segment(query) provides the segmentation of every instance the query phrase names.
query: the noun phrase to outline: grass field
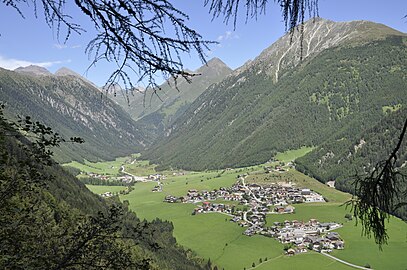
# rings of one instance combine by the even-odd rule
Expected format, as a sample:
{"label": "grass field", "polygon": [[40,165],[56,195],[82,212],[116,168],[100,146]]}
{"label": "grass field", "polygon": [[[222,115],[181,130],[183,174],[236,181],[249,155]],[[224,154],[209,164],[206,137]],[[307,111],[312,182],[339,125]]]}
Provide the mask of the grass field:
{"label": "grass field", "polygon": [[127,187],[123,186],[108,186],[90,185],[86,185],[86,187],[94,193],[97,194],[102,194],[106,192],[109,192],[116,193],[120,191],[125,189]]}
{"label": "grass field", "polygon": [[156,173],[155,169],[156,165],[153,165],[148,161],[141,160],[137,160],[137,161],[131,164],[126,164],[125,166],[126,172],[128,172],[134,175],[141,176],[147,176]]}
{"label": "grass field", "polygon": [[286,163],[292,161],[293,161],[298,158],[303,156],[314,149],[314,147],[301,147],[300,149],[290,150],[280,153],[276,153],[278,154],[274,157],[278,160]]}
{"label": "grass field", "polygon": [[349,213],[349,209],[347,209],[339,203],[320,203],[316,204],[305,204],[295,205],[296,209],[296,213],[289,215],[269,215],[266,220],[269,224],[275,221],[281,221],[294,219],[307,221],[311,218],[316,218],[321,221],[328,222],[332,221],[336,222],[343,223],[343,228],[336,230],[345,241],[345,250],[335,251],[331,254],[348,262],[363,266],[368,263],[373,269],[407,269],[407,259],[402,259],[407,250],[407,224],[396,218],[392,218],[388,226],[389,238],[389,244],[383,247],[383,251],[379,251],[378,247],[374,242],[374,240],[361,236],[361,226],[355,226],[355,221],[347,221],[344,217],[346,213]]}
{"label": "grass field", "polygon": [[141,155],[139,154],[134,154],[131,156],[118,158],[114,161],[94,162],[85,161],[84,163],[80,163],[75,161],[62,165],[76,168],[86,173],[98,173],[96,174],[115,176],[119,175],[120,168],[122,165],[125,166],[125,171],[134,175],[141,176],[147,176],[156,173],[155,169],[156,165],[150,164],[150,161],[140,160],[136,159]]}
{"label": "grass field", "polygon": [[[190,204],[171,204],[163,202],[164,197],[168,195],[181,196],[186,194],[189,189],[208,190],[217,189],[223,186],[231,186],[235,181],[238,174],[248,173],[247,182],[268,183],[272,182],[289,181],[296,183],[298,187],[306,187],[318,192],[328,199],[328,203],[296,204],[296,213],[288,215],[268,215],[267,220],[268,224],[277,221],[290,220],[294,219],[307,221],[311,218],[315,218],[323,222],[333,221],[343,223],[343,227],[337,230],[345,241],[345,249],[332,252],[334,256],[354,264],[362,266],[368,264],[374,269],[407,270],[407,260],[405,256],[407,249],[407,224],[396,218],[392,218],[388,226],[388,231],[390,236],[389,245],[383,247],[381,252],[373,240],[361,236],[361,226],[355,227],[355,221],[346,221],[345,214],[349,212],[342,204],[350,198],[349,194],[340,192],[321,183],[292,169],[287,172],[265,174],[262,166],[254,166],[247,168],[237,169],[226,171],[190,172],[182,176],[170,176],[163,181],[163,192],[150,192],[156,183],[136,183],[134,191],[127,195],[121,196],[121,200],[129,200],[130,208],[135,211],[140,218],[150,220],[157,218],[171,221],[174,225],[174,234],[179,244],[194,251],[200,256],[211,261],[221,269],[233,270],[238,269],[252,269],[252,263],[256,265],[254,269],[264,270],[269,269],[352,269],[352,268],[315,252],[288,257],[283,254],[283,245],[273,239],[261,236],[248,237],[241,233],[246,230],[229,221],[229,216],[215,213],[196,215],[191,214],[196,205]],[[303,154],[311,149],[302,149],[283,153],[280,159],[286,162]],[[124,187],[88,186],[92,191],[99,194],[107,191],[116,192]],[[144,163],[147,167],[151,165]]]}
{"label": "grass field", "polygon": [[95,173],[103,175],[106,175],[117,176],[119,173],[120,166],[126,162],[129,158],[127,157],[120,157],[122,158],[118,158],[114,161],[94,162],[85,161],[84,164],[74,161],[71,162],[63,165],[64,166],[70,166],[78,169],[86,173]]}

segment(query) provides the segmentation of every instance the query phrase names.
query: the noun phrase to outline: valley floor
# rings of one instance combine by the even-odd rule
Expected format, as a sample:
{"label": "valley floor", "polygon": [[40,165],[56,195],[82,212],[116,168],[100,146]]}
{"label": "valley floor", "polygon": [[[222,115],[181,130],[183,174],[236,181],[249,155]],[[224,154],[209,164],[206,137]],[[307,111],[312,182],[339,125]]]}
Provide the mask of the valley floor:
{"label": "valley floor", "polygon": [[[351,211],[342,204],[351,198],[349,194],[343,193],[327,186],[292,169],[282,173],[264,173],[264,165],[245,168],[219,171],[199,172],[166,173],[167,177],[161,180],[162,192],[153,192],[156,182],[135,183],[133,191],[126,195],[120,195],[120,200],[129,200],[130,208],[134,210],[140,218],[151,220],[158,218],[171,221],[174,225],[174,233],[179,244],[195,252],[199,256],[209,260],[220,269],[257,269],[261,270],[274,269],[355,269],[351,266],[339,261],[342,260],[351,264],[362,267],[369,266],[374,269],[407,269],[407,261],[405,257],[407,250],[407,224],[399,219],[393,217],[388,224],[389,240],[381,252],[373,239],[369,239],[361,235],[361,227],[356,225],[354,220],[350,221],[344,216]],[[264,184],[273,181],[290,181],[304,188],[309,188],[324,196],[329,201],[325,203],[295,204],[296,211],[292,214],[278,215],[267,215],[266,222],[270,224],[291,220],[307,221],[314,218],[322,222],[336,222],[344,225],[336,230],[345,241],[345,250],[334,250],[331,254],[335,259],[313,251],[292,256],[284,255],[284,245],[272,238],[256,235],[250,237],[242,234],[246,230],[229,221],[230,217],[219,213],[191,215],[197,205],[188,203],[167,203],[162,201],[167,195],[178,196],[184,196],[190,189],[203,190],[212,190],[231,186],[236,182],[237,176],[247,173],[247,182]],[[89,185],[90,189],[97,193],[103,188]],[[102,191],[109,191],[109,186]]]}

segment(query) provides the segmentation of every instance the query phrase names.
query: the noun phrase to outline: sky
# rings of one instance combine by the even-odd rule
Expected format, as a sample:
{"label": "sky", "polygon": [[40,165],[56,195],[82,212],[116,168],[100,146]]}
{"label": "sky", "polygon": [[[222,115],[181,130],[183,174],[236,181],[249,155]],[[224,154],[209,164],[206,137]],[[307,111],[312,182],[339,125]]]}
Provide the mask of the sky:
{"label": "sky", "polygon": [[[45,22],[40,12],[35,17],[32,6],[23,6],[22,9],[25,19],[12,8],[6,6],[2,0],[0,6],[0,67],[12,70],[20,66],[35,65],[42,66],[53,72],[62,67],[66,67],[75,71],[100,86],[105,84],[114,67],[107,63],[100,63],[95,66],[90,67],[91,61],[85,52],[86,45],[96,33],[87,19],[73,6],[68,5],[66,11],[72,16],[72,20],[79,23],[87,31],[80,35],[73,33],[65,43],[63,34],[59,38],[55,29],[51,29]],[[285,27],[279,7],[271,0],[265,15],[259,15],[257,19],[250,19],[246,22],[244,12],[239,15],[236,30],[231,23],[225,24],[221,18],[212,19],[207,7],[203,7],[203,0],[172,0],[173,5],[188,14],[189,18],[187,25],[199,32],[205,39],[220,42],[210,46],[210,51],[206,52],[208,60],[214,57],[218,57],[233,69],[240,67],[247,61],[253,59],[285,33]],[[319,0],[319,16],[323,18],[338,21],[367,20],[387,25],[402,32],[407,32],[407,6],[407,0]],[[196,55],[185,55],[182,59],[185,67],[191,70],[199,68],[202,64]]]}

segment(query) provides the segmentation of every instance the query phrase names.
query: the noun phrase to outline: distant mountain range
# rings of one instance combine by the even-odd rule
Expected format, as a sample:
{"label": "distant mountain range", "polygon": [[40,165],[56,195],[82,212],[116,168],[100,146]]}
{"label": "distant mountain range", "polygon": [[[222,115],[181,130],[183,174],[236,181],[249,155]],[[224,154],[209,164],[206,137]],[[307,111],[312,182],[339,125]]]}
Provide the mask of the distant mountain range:
{"label": "distant mountain range", "polygon": [[6,114],[13,119],[18,115],[22,116],[29,115],[35,121],[40,121],[51,127],[57,132],[68,138],[72,136],[78,136],[84,139],[85,143],[81,145],[64,144],[61,148],[55,149],[56,159],[61,162],[65,162],[73,160],[83,161],[83,159],[94,160],[104,160],[137,152],[150,142],[148,137],[121,107],[110,100],[94,85],[76,73],[66,68],[60,69],[53,75],[44,68],[33,66],[19,68],[14,71],[0,69],[0,101],[6,104]]}
{"label": "distant mountain range", "polygon": [[[148,131],[150,137],[154,139],[160,136],[189,106],[199,96],[212,84],[219,82],[233,72],[224,62],[217,58],[213,58],[201,67],[190,73],[197,74],[197,76],[192,77],[190,83],[183,79],[178,79],[176,83],[171,79],[161,85],[159,90],[155,93],[150,89],[138,89],[127,93],[118,86],[114,86],[115,88],[108,91],[112,100],[113,100],[129,113],[134,120]],[[116,93],[115,96],[110,93]]]}
{"label": "distant mountain range", "polygon": [[[252,165],[265,162],[274,156],[276,152],[312,145],[317,148],[299,161],[301,169],[323,181],[339,179],[338,185],[347,190],[352,189],[346,182],[355,166],[367,170],[376,162],[386,157],[398,136],[398,128],[391,128],[390,123],[398,127],[407,116],[407,35],[383,25],[365,21],[335,22],[318,18],[305,23],[302,44],[299,33],[285,35],[260,54],[257,58],[238,69],[221,81],[211,86],[189,106],[187,110],[165,130],[164,134],[142,156],[165,167],[180,167],[186,169],[199,170]],[[407,149],[403,146],[398,164],[405,167]],[[387,126],[386,136],[373,135]],[[354,152],[358,144],[362,150]],[[393,138],[384,144],[385,139]]]}

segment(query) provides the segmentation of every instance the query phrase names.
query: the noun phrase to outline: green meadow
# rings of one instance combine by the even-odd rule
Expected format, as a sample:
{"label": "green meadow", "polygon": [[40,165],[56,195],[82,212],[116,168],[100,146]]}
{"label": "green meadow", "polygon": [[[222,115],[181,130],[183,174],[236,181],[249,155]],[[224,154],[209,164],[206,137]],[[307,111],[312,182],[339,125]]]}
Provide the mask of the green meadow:
{"label": "green meadow", "polygon": [[156,165],[152,165],[149,161],[141,160],[137,160],[136,162],[128,164],[125,165],[125,169],[127,173],[128,172],[134,175],[141,176],[148,176],[148,175],[156,173],[155,169]]}
{"label": "green meadow", "polygon": [[305,147],[305,146],[298,149],[290,150],[284,152],[280,152],[276,154],[275,158],[280,161],[283,162],[288,163],[286,162],[294,161],[295,159],[303,156],[314,149],[314,147]]}
{"label": "green meadow", "polygon": [[125,189],[127,187],[123,186],[109,186],[91,185],[86,185],[86,187],[94,193],[97,194],[102,194],[107,192],[116,193],[120,192],[120,191]]}
{"label": "green meadow", "polygon": [[[262,236],[249,237],[242,234],[245,229],[229,221],[228,216],[216,213],[204,214],[192,216],[193,204],[171,204],[162,202],[163,198],[169,194],[176,196],[186,195],[188,189],[208,190],[231,185],[236,181],[237,170],[226,172],[218,178],[219,172],[195,173],[178,177],[170,177],[164,181],[163,192],[159,193],[150,192],[155,183],[139,183],[135,185],[135,190],[129,194],[121,197],[122,200],[128,200],[131,208],[135,211],[140,218],[152,219],[159,218],[173,222],[174,226],[174,234],[180,244],[194,251],[200,256],[209,259],[221,269],[250,269],[254,262],[256,266],[255,269],[351,269],[351,267],[342,264],[315,252],[289,257],[283,255],[283,245],[273,239]],[[307,182],[303,185],[312,184],[313,189],[317,190],[331,200],[327,203],[296,205],[296,213],[291,215],[269,215],[267,220],[270,225],[273,221],[282,221],[286,219],[308,220],[313,217],[323,222],[336,221],[344,224],[343,228],[337,230],[345,241],[345,249],[333,252],[334,256],[357,265],[363,266],[368,264],[375,269],[407,269],[407,260],[402,258],[407,250],[407,224],[393,217],[389,224],[390,243],[380,251],[374,241],[361,236],[360,226],[356,227],[354,221],[347,221],[344,215],[350,211],[341,204],[349,199],[349,195],[335,190],[295,171],[292,176],[298,178],[294,180],[303,183],[304,177]],[[259,264],[261,258],[263,263]],[[251,172],[251,168],[246,171]]]}
{"label": "green meadow", "polygon": [[76,168],[80,170],[85,173],[95,173],[103,175],[116,176],[120,175],[120,168],[122,165],[125,166],[125,171],[132,174],[139,176],[147,176],[156,173],[155,169],[156,165],[150,164],[150,161],[140,160],[136,159],[141,155],[139,154],[134,154],[130,157],[123,157],[117,158],[113,161],[93,162],[86,161],[86,160],[82,163],[75,161],[68,163],[62,165]]}
{"label": "green meadow", "polygon": [[126,162],[129,158],[130,157],[120,157],[113,161],[95,162],[90,162],[85,160],[84,163],[80,163],[76,161],[73,161],[69,163],[63,164],[63,166],[68,166],[76,168],[86,173],[95,173],[103,175],[107,175],[116,176],[119,174],[120,166]]}
{"label": "green meadow", "polygon": [[[297,204],[295,213],[287,215],[269,214],[266,221],[269,225],[276,221],[292,220],[294,219],[307,221],[311,218],[315,218],[322,222],[336,221],[343,224],[342,228],[336,230],[345,241],[345,249],[332,251],[332,255],[338,258],[360,266],[370,265],[374,269],[407,269],[407,260],[405,256],[407,249],[407,223],[393,217],[388,224],[388,230],[390,238],[388,243],[381,252],[373,240],[362,236],[360,225],[355,226],[355,220],[349,221],[344,216],[350,212],[343,204],[350,199],[350,195],[331,188],[291,168],[283,173],[265,173],[262,166],[254,166],[247,168],[201,172],[189,172],[181,176],[173,176],[166,174],[168,178],[162,181],[163,187],[163,192],[152,192],[155,182],[135,184],[134,189],[130,194],[120,196],[121,201],[128,200],[131,209],[142,219],[152,220],[156,218],[171,221],[174,226],[174,234],[179,244],[194,251],[198,256],[211,260],[220,269],[257,269],[261,270],[272,269],[352,269],[351,267],[314,252],[288,257],[283,254],[283,245],[274,239],[258,235],[249,237],[242,234],[245,229],[229,221],[229,216],[217,213],[191,215],[195,205],[178,203],[171,204],[163,202],[164,197],[168,195],[181,196],[186,194],[188,189],[211,190],[232,185],[239,174],[248,173],[247,182],[254,182],[264,184],[275,182],[291,182],[300,187],[309,188],[322,194],[329,201],[325,203]],[[108,191],[114,192],[111,187],[95,186],[88,186],[92,191],[99,194]],[[307,151],[304,149],[295,153],[286,153],[282,159],[289,160]]]}

